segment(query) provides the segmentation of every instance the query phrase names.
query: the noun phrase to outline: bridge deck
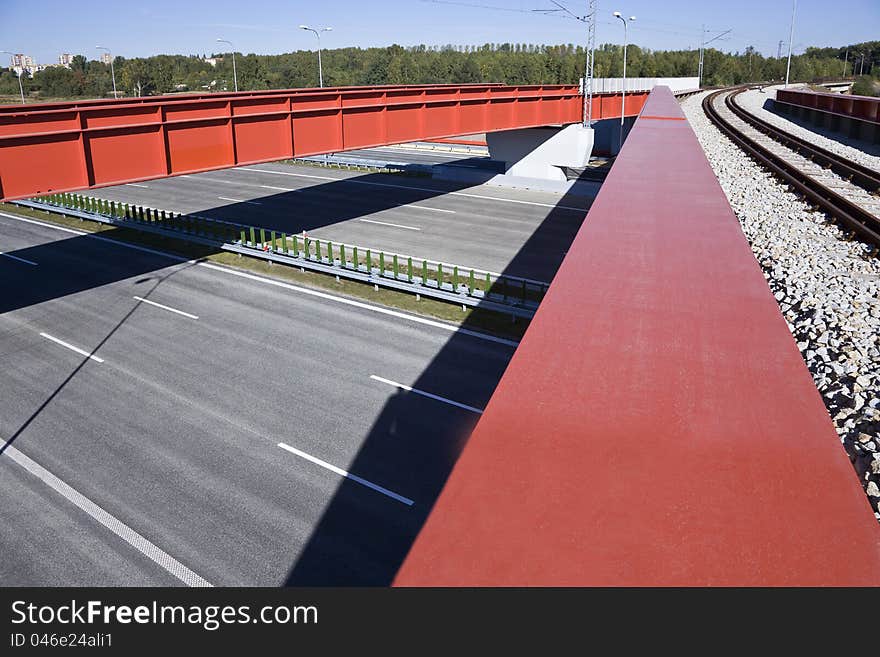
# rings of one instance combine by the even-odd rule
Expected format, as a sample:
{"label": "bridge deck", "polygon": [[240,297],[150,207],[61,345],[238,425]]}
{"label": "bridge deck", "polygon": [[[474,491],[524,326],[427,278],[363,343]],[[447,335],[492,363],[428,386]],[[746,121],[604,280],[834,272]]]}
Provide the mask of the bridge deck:
{"label": "bridge deck", "polygon": [[397,577],[398,585],[880,585],[880,531],[810,376],[744,236],[694,134],[669,90],[658,86],[651,95],[540,308]]}

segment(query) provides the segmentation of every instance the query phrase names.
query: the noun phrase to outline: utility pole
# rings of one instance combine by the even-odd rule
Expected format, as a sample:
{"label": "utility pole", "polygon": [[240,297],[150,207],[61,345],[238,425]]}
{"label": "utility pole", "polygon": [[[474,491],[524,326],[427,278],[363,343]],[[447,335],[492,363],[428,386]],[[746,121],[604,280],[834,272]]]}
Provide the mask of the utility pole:
{"label": "utility pole", "polygon": [[845,53],[845,58],[843,68],[843,76],[845,79],[846,75],[846,71],[848,55],[848,48]]}
{"label": "utility pole", "polygon": [[788,54],[788,59],[786,72],[785,87],[783,88],[787,88],[789,84],[789,80],[791,63],[793,40],[793,34],[795,19],[797,0],[793,0],[792,16],[791,21]]}
{"label": "utility pole", "polygon": [[589,127],[591,121],[592,113],[593,82],[594,78],[596,28],[598,5],[598,0],[588,0],[586,59],[586,64],[584,82],[584,101],[582,123],[583,127]]}
{"label": "utility pole", "polygon": [[784,40],[779,40],[778,44],[777,53],[777,59],[781,59],[782,46],[784,42]]}
{"label": "utility pole", "polygon": [[701,41],[698,74],[698,88],[702,87],[703,66],[704,60],[704,54],[705,46],[719,39],[732,31],[732,28],[720,33],[708,41],[705,40],[705,36],[708,31],[703,24],[701,34]]}

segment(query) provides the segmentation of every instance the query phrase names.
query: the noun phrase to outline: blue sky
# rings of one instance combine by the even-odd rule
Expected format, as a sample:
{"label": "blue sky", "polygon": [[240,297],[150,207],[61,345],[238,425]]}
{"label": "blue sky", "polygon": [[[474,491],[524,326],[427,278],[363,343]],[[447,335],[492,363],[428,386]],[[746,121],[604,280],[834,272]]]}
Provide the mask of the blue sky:
{"label": "blue sky", "polygon": [[[538,14],[531,10],[555,7],[550,0],[452,0],[448,2],[421,0],[215,0],[208,2],[182,0],[104,0],[0,0],[0,49],[35,55],[39,63],[55,63],[60,52],[82,53],[97,59],[96,44],[107,46],[116,54],[130,57],[164,53],[207,53],[221,49],[217,36],[233,41],[238,51],[271,54],[315,47],[315,35],[296,28],[301,23],[332,26],[334,31],[323,36],[324,47],[429,44],[481,44],[487,42],[582,43],[585,38],[583,25],[573,20]],[[766,54],[775,55],[778,41],[788,39],[792,0],[599,0],[600,22],[597,29],[598,43],[622,41],[622,25],[610,15],[615,10],[638,17],[630,31],[630,42],[654,49],[698,48],[700,24],[717,31],[733,30],[728,40],[716,42],[720,49],[734,51],[753,45]],[[809,45],[839,45],[880,38],[880,0],[852,0],[837,6],[825,0],[799,0],[794,41],[795,53]],[[579,15],[585,13],[586,0],[568,0],[564,3]]]}

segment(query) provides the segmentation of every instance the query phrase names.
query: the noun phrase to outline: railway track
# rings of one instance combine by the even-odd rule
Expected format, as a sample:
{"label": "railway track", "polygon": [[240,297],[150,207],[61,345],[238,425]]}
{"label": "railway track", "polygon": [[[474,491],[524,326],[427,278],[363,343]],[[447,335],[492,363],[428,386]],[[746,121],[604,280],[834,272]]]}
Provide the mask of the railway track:
{"label": "railway track", "polygon": [[870,243],[877,253],[880,245],[880,173],[848,160],[796,136],[789,134],[749,113],[736,104],[736,96],[747,88],[741,87],[736,89],[723,89],[708,95],[703,100],[703,109],[707,116],[720,130],[749,155],[826,213],[849,232]]}

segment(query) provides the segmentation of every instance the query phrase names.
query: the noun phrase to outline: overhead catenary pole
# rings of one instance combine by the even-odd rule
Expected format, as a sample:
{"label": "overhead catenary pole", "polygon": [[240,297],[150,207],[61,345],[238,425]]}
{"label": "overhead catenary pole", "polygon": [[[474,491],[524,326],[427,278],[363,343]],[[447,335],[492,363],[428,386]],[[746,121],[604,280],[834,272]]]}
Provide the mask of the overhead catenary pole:
{"label": "overhead catenary pole", "polygon": [[234,88],[235,92],[238,92],[237,75],[235,57],[235,52],[234,45],[229,41],[221,38],[217,38],[217,42],[225,43],[229,45],[231,50],[233,67],[234,84]]}
{"label": "overhead catenary pole", "polygon": [[[21,99],[21,103],[25,105],[25,99],[22,82],[21,78],[24,71],[24,67],[22,65],[18,74],[18,80],[20,89]],[[14,57],[14,53],[7,51],[0,51],[4,54],[8,54]]]}
{"label": "overhead catenary pole", "polygon": [[96,46],[96,49],[107,51],[110,62],[114,99],[118,98],[115,76],[113,57],[110,49],[102,46]]}
{"label": "overhead catenary pole", "polygon": [[793,35],[795,19],[797,0],[793,0],[792,12],[789,41],[787,66],[786,71],[785,88],[787,88],[789,84],[791,62],[793,43]]}
{"label": "overhead catenary pole", "polygon": [[322,57],[321,56],[321,43],[320,34],[321,32],[332,31],[332,27],[325,27],[318,30],[305,25],[300,25],[299,28],[304,30],[313,32],[316,36],[318,41],[318,59],[319,81],[319,86],[323,89]]}
{"label": "overhead catenary pole", "polygon": [[703,24],[701,32],[701,41],[698,74],[698,88],[702,87],[703,66],[705,46],[719,39],[732,31],[731,28],[725,31],[720,33],[708,41],[705,41],[705,36],[708,31]]}

